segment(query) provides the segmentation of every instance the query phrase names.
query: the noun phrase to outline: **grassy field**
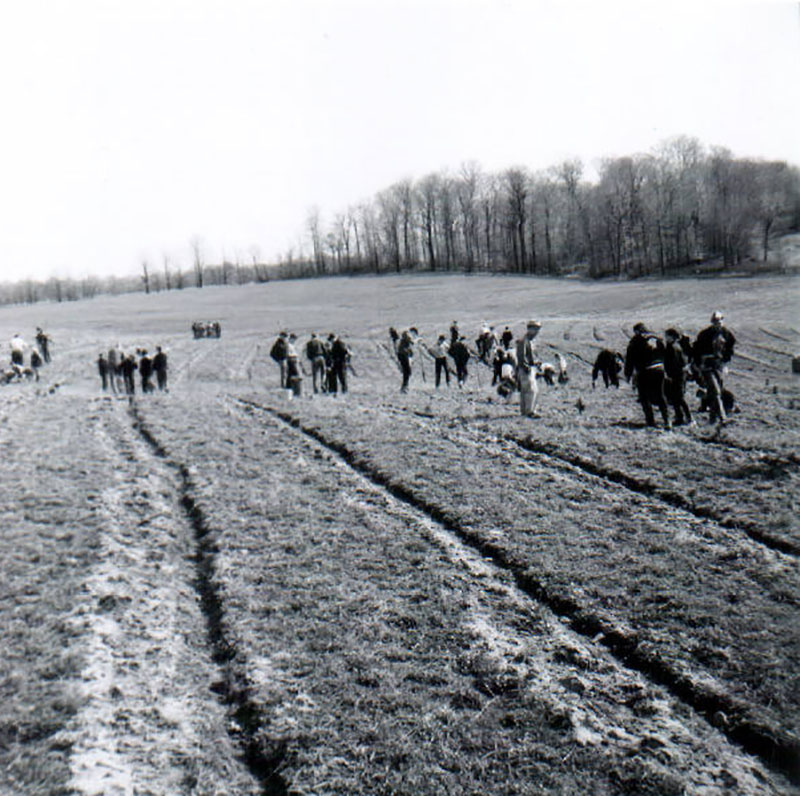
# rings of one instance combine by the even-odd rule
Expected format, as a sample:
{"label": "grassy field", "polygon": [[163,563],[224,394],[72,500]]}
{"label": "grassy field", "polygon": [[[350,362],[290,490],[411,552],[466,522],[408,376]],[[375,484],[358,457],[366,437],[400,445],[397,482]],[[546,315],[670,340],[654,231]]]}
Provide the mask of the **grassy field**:
{"label": "grassy field", "polygon": [[[0,667],[0,793],[305,794],[755,794],[800,792],[798,512],[800,388],[790,360],[800,349],[800,282],[787,278],[614,283],[430,275],[289,282],[94,299],[89,302],[2,308],[0,340],[43,326],[53,338],[53,359],[38,381],[0,387],[3,533],[0,537],[0,624],[5,652]],[[739,340],[727,380],[740,405],[733,423],[719,429],[699,413],[697,426],[648,430],[630,387],[592,389],[591,364],[601,347],[623,350],[634,322],[696,334],[719,308]],[[538,347],[544,358],[566,357],[570,381],[543,390],[541,419],[523,418],[491,388],[491,370],[473,361],[466,386],[435,389],[430,359],[416,357],[410,392],[402,394],[387,328],[416,326],[429,343],[455,319],[471,340],[484,320],[520,334],[530,316],[543,321]],[[299,334],[340,332],[353,351],[354,372],[347,395],[309,395],[290,399],[267,352],[283,327]],[[118,342],[127,350],[165,346],[170,358],[170,392],[125,398],[101,393],[95,362],[99,352]],[[222,338],[193,340],[193,320],[220,320]]]}

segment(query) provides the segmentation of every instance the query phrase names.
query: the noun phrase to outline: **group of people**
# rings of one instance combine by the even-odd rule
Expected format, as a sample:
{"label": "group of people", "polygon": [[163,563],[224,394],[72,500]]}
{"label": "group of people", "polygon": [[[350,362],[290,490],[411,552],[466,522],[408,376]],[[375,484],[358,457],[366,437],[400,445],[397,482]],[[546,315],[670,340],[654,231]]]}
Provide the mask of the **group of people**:
{"label": "group of people", "polygon": [[212,337],[217,338],[221,337],[221,325],[219,321],[214,321],[204,322],[196,321],[192,323],[193,337],[196,339],[204,337]]}
{"label": "group of people", "polygon": [[[156,386],[159,391],[168,391],[168,364],[167,355],[160,346],[156,346],[156,352],[151,356],[146,349],[137,348],[134,353],[126,353],[119,344],[98,355],[97,364],[103,391],[110,391],[116,394],[134,395],[136,391],[136,371],[139,371],[141,393],[155,392]],[[155,386],[152,379],[156,380]]]}
{"label": "group of people", "polygon": [[[323,393],[335,394],[340,391],[346,394],[348,387],[348,371],[355,374],[351,361],[352,355],[347,345],[340,335],[330,332],[325,340],[313,332],[303,348],[303,354],[310,367],[314,394]],[[270,349],[270,356],[279,367],[281,388],[290,390],[292,395],[301,396],[303,377],[308,375],[299,348],[298,337],[293,333],[281,331]]]}
{"label": "group of people", "polygon": [[650,330],[641,321],[633,327],[634,333],[628,344],[624,361],[624,377],[629,381],[633,380],[648,426],[655,426],[654,407],[659,410],[664,427],[672,428],[667,405],[672,407],[674,414],[674,425],[692,424],[692,415],[685,396],[687,382],[693,380],[697,382],[702,400],[700,409],[708,409],[711,422],[726,422],[732,406],[731,394],[722,386],[727,364],[732,358],[736,341],[734,334],[725,326],[723,314],[716,310],[711,317],[711,323],[698,334],[694,342],[674,328],[667,329],[662,338]]}
{"label": "group of people", "polygon": [[[534,342],[542,326],[538,320],[529,320],[525,332],[517,341],[507,325],[501,334],[484,322],[475,343],[477,350],[471,351],[455,320],[449,328],[449,341],[446,335],[440,334],[435,344],[424,349],[434,361],[435,387],[439,388],[443,377],[446,384],[450,382],[450,370],[448,358],[452,360],[458,386],[462,388],[468,377],[468,363],[473,356],[479,361],[491,366],[493,370],[492,386],[497,385],[498,393],[509,400],[517,389],[520,395],[520,413],[525,416],[538,417],[539,377],[553,383],[555,369],[536,355]],[[417,327],[411,327],[399,334],[393,327],[388,331],[402,376],[401,392],[407,392],[412,370],[412,360],[421,343]],[[566,381],[566,361],[560,356],[559,381]],[[424,367],[420,364],[421,371],[424,379]]]}
{"label": "group of people", "polygon": [[40,377],[39,370],[42,365],[51,361],[50,347],[51,339],[41,328],[37,326],[35,338],[35,345],[29,345],[18,332],[13,336],[10,342],[10,362],[9,367],[3,374],[3,381],[7,383],[11,381],[33,378],[38,381]]}
{"label": "group of people", "polygon": [[[675,328],[666,329],[662,338],[641,322],[635,324],[625,355],[604,349],[598,356],[592,371],[592,387],[601,373],[606,386],[619,386],[620,373],[634,385],[648,425],[655,426],[654,408],[658,409],[665,428],[692,423],[692,413],[686,400],[687,381],[696,380],[702,399],[701,409],[708,409],[712,420],[726,421],[731,410],[732,396],[723,386],[723,376],[734,351],[735,336],[724,324],[722,313],[714,312],[709,326],[701,331],[694,342]],[[558,353],[558,369],[537,355],[536,342],[543,324],[537,320],[529,320],[522,335],[517,338],[507,325],[500,334],[495,328],[484,323],[472,349],[454,320],[448,334],[439,334],[434,345],[425,344],[414,325],[400,332],[391,326],[389,336],[402,378],[400,392],[408,392],[414,357],[425,353],[434,363],[434,385],[438,389],[443,382],[449,386],[452,373],[459,387],[463,387],[468,377],[468,365],[472,357],[493,368],[492,386],[508,401],[518,392],[520,415],[539,418],[540,379],[550,384],[567,382],[566,359]],[[269,356],[279,365],[281,386],[300,396],[303,377],[308,374],[302,360],[310,361],[314,392],[347,392],[347,372],[352,370],[351,353],[341,337],[332,333],[325,340],[312,333],[301,353],[296,335],[283,331],[274,342]],[[422,379],[426,379],[424,365],[419,362]],[[670,418],[669,407],[674,413],[674,423]]]}

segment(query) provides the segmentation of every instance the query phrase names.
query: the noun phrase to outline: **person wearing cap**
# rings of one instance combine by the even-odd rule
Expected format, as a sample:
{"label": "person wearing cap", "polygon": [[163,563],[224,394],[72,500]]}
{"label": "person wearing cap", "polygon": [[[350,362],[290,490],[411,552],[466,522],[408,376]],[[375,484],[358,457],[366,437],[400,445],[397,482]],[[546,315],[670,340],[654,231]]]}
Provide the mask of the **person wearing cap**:
{"label": "person wearing cap", "polygon": [[528,417],[539,417],[538,408],[538,399],[539,393],[536,377],[540,363],[535,354],[535,340],[541,328],[541,323],[535,319],[527,322],[525,336],[518,340],[516,346],[516,372],[518,385],[520,392],[520,415]]}
{"label": "person wearing cap", "polygon": [[732,358],[736,341],[734,334],[724,325],[724,315],[716,310],[711,317],[711,325],[700,331],[693,346],[693,355],[695,364],[700,374],[711,411],[710,419],[712,423],[717,418],[723,423],[727,418],[722,399],[723,384],[722,379],[727,364]]}
{"label": "person wearing cap", "polygon": [[690,363],[685,350],[681,343],[681,335],[676,328],[669,328],[664,332],[665,344],[664,364],[665,368],[665,396],[668,402],[672,406],[674,414],[674,425],[692,424],[692,416],[685,398],[685,391],[687,375]]}
{"label": "person wearing cap", "polygon": [[651,427],[655,426],[653,406],[658,406],[665,429],[671,429],[668,411],[664,392],[665,372],[664,360],[665,348],[663,341],[648,329],[642,321],[633,326],[634,335],[629,342],[626,352],[624,371],[625,378],[629,383],[634,375],[638,398],[644,412],[647,425]]}

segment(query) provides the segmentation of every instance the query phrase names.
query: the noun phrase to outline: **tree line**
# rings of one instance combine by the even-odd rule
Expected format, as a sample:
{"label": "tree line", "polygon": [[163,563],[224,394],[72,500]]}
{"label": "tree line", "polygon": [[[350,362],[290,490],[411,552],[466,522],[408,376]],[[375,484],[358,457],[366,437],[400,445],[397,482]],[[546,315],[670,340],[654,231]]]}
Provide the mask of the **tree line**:
{"label": "tree line", "polygon": [[322,274],[419,270],[442,271],[456,270],[545,275],[579,273],[591,277],[633,278],[653,274],[667,275],[710,260],[728,270],[748,260],[769,261],[771,241],[777,236],[800,230],[800,170],[784,162],[737,158],[724,148],[705,149],[695,138],[677,137],[664,142],[649,154],[603,159],[595,182],[585,180],[583,163],[573,159],[535,173],[522,166],[487,174],[475,163],[464,164],[457,174],[433,173],[418,180],[405,179],[379,192],[375,197],[339,214],[324,228],[318,211],[312,211],[306,221],[311,257],[301,257],[307,272]]}
{"label": "tree line", "polygon": [[718,147],[705,148],[697,139],[682,136],[665,141],[649,153],[601,160],[596,181],[587,180],[580,160],[568,160],[536,173],[520,165],[497,173],[486,173],[476,162],[464,164],[455,175],[444,171],[398,182],[324,223],[318,210],[310,211],[304,229],[305,241],[270,265],[259,262],[259,248],[251,246],[248,262],[206,263],[201,237],[189,241],[191,267],[179,267],[165,255],[160,263],[142,260],[140,274],[123,277],[29,280],[0,285],[0,304],[77,300],[104,294],[263,282],[274,279],[330,275],[414,271],[449,271],[629,278],[651,275],[670,275],[705,264],[723,272],[747,262],[769,263],[772,240],[800,229],[800,169],[783,161],[768,161],[734,157],[729,150]]}

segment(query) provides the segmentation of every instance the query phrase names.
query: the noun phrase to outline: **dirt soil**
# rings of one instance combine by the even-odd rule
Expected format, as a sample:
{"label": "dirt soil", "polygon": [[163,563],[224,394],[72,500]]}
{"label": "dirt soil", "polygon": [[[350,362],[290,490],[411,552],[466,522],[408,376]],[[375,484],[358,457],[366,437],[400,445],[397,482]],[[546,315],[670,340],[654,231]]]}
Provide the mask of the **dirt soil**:
{"label": "dirt soil", "polygon": [[[797,497],[800,388],[788,365],[800,342],[795,324],[796,281],[778,279],[593,286],[515,279],[422,277],[279,284],[239,289],[186,291],[178,311],[175,296],[125,297],[50,309],[55,360],[43,369],[41,381],[0,387],[1,490],[4,534],[0,535],[0,794],[785,794],[800,792],[800,655]],[[635,320],[698,331],[722,286],[726,288],[724,307],[739,341],[728,379],[742,410],[721,428],[699,413],[693,427],[648,430],[630,388],[592,388],[591,363],[600,347],[623,348]],[[386,330],[414,324],[432,341],[455,317],[470,334],[486,318],[519,334],[535,297],[544,324],[539,349],[545,359],[566,356],[570,381],[543,390],[541,419],[524,418],[491,387],[491,370],[472,361],[466,387],[434,387],[431,361],[419,350],[408,395],[402,393]],[[277,368],[266,356],[273,335],[291,317],[303,343],[311,330],[345,332],[355,368],[347,395],[313,395],[308,377],[300,399],[279,388]],[[93,364],[98,351],[119,339],[126,348],[161,343],[170,351],[170,392],[124,397],[101,392]],[[188,327],[195,318],[221,318],[223,338],[193,340]],[[30,308],[13,308],[0,322],[10,333],[42,323]]]}

